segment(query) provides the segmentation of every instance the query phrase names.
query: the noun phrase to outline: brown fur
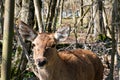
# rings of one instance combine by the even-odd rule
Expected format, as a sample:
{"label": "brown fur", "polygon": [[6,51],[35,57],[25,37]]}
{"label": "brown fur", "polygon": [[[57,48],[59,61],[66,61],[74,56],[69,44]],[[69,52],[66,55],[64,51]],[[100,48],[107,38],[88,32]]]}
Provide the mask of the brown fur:
{"label": "brown fur", "polygon": [[83,52],[84,53],[88,56],[89,60],[93,63],[95,71],[95,80],[102,80],[103,79],[103,75],[104,67],[101,61],[96,54],[88,50],[85,50],[81,49]]}
{"label": "brown fur", "polygon": [[[104,69],[103,65],[101,61],[97,56],[97,55],[92,52],[88,50],[80,49],[75,49],[77,50],[68,51],[67,52],[67,53],[71,53],[80,59],[81,59],[82,62],[85,63],[85,61],[89,61],[88,62],[90,61],[92,64],[94,68],[95,73],[95,77],[94,80],[102,80],[103,78],[103,73]],[[65,52],[67,51],[65,51],[61,51],[63,52],[59,52],[62,59],[66,61],[69,61],[69,56],[64,53]],[[84,60],[87,58],[88,60]],[[88,71],[87,71],[88,73],[90,72]],[[92,73],[91,71],[90,73]],[[62,54],[63,54],[63,55],[62,56]],[[84,65],[85,64],[83,64],[83,65]]]}
{"label": "brown fur", "polygon": [[[67,51],[62,51],[58,52],[58,53],[57,55],[56,49],[49,49],[47,53],[47,54],[51,54],[52,52],[52,56],[48,57],[50,56],[46,56],[49,61],[45,68],[47,72],[49,77],[48,78],[47,80],[95,80],[94,77],[95,79],[95,74],[94,67],[90,60],[89,59],[85,54],[81,53],[80,52],[79,50]],[[76,54],[78,55],[75,55]]]}

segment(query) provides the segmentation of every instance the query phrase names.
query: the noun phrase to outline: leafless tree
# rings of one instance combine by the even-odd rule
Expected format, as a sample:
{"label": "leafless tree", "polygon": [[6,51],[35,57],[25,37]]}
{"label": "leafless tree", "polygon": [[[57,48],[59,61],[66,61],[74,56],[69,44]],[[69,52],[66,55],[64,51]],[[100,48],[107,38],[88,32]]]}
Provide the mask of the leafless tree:
{"label": "leafless tree", "polygon": [[33,0],[34,2],[35,12],[38,24],[39,30],[39,32],[44,32],[44,28],[43,24],[41,11],[42,9],[41,10],[42,6],[42,1],[40,0]]}
{"label": "leafless tree", "polygon": [[59,12],[59,8],[61,0],[58,0],[57,3],[56,7],[54,20],[53,23],[53,30],[55,33],[56,28],[57,20]]}
{"label": "leafless tree", "polygon": [[62,24],[62,16],[64,3],[64,0],[61,0],[60,8],[59,21],[59,25]]}
{"label": "leafless tree", "polygon": [[12,49],[13,35],[13,29],[14,23],[13,25],[14,19],[14,0],[5,0],[5,16],[4,21],[5,19],[4,24],[4,28],[3,41],[4,39],[3,43],[2,58],[1,73],[1,80],[10,80],[11,68],[11,57]]}
{"label": "leafless tree", "polygon": [[[115,34],[115,30],[116,24],[113,24],[117,22],[117,18],[116,20],[117,15],[116,16],[117,12],[117,0],[114,0],[113,6],[112,19],[112,50],[111,57],[111,61],[110,74],[108,78],[110,79],[108,80],[115,80],[113,79],[114,67],[115,55],[117,51],[116,48],[117,45],[116,44]],[[115,15],[116,17],[114,17]]]}

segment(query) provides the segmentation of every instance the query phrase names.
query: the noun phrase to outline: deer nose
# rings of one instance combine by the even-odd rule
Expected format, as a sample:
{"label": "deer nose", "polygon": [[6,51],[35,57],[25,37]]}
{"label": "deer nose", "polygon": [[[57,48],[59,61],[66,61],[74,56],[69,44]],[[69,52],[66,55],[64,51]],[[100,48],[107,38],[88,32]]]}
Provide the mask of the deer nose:
{"label": "deer nose", "polygon": [[37,64],[39,67],[43,67],[47,62],[47,60],[45,59],[37,59],[36,62],[37,60]]}

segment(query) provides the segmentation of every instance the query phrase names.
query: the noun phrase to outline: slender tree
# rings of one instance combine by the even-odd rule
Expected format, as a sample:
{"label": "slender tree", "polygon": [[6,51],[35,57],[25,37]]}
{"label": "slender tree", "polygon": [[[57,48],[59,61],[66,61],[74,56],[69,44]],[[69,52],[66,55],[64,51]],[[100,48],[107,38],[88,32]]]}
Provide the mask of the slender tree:
{"label": "slender tree", "polygon": [[103,4],[102,0],[98,0],[98,5],[99,17],[99,21],[100,29],[100,33],[105,34],[106,36],[106,34],[103,21]]}
{"label": "slender tree", "polygon": [[[117,10],[116,10],[117,9],[117,0],[114,0],[114,3],[113,3],[113,12],[112,12],[112,53],[111,53],[111,67],[110,67],[110,75],[109,75],[109,80],[115,80],[113,79],[113,72],[114,72],[114,59],[115,59],[115,54],[118,51],[116,50],[116,40],[115,40],[115,27],[116,27],[116,24],[115,23],[117,22],[117,18],[116,18],[117,17],[116,14],[117,14]],[[116,16],[116,17],[115,17]]]}
{"label": "slender tree", "polygon": [[40,0],[32,0],[34,1],[35,13],[37,20],[38,24],[39,32],[44,32],[44,28],[43,24],[41,11],[42,9],[41,10],[42,6],[42,1]]}
{"label": "slender tree", "polygon": [[23,22],[28,23],[29,8],[30,0],[22,0],[22,4],[21,2],[22,6],[21,4],[22,8],[21,9],[20,20],[25,21]]}
{"label": "slender tree", "polygon": [[4,33],[3,32],[3,22],[4,20],[3,21],[4,17],[3,19],[4,9],[4,1],[2,0],[0,0],[0,34]]}
{"label": "slender tree", "polygon": [[118,68],[119,72],[118,70],[119,77],[120,75],[120,64],[119,66],[120,62],[120,0],[116,0],[117,7],[116,12],[117,10],[116,17],[117,15],[116,20],[116,26],[117,38],[117,54],[118,52],[117,59],[117,64],[119,65]]}
{"label": "slender tree", "polygon": [[57,2],[57,0],[51,0],[53,1],[49,3],[51,3],[50,11],[50,15],[48,20],[48,24],[47,29],[48,27],[48,32],[52,32],[52,27],[53,19],[55,15],[55,10]]}
{"label": "slender tree", "polygon": [[14,0],[5,0],[5,16],[4,27],[3,42],[2,58],[1,73],[1,80],[10,80],[11,68],[11,59],[12,49],[13,35],[13,28],[14,24],[13,26],[14,18]]}
{"label": "slender tree", "polygon": [[[118,39],[117,44],[118,42],[117,47],[117,51],[119,56],[118,57],[118,61],[117,61],[119,65],[120,63],[120,23],[118,27],[117,26],[118,32]],[[118,71],[120,77],[120,64],[118,67],[119,73]],[[120,4],[120,3],[119,2],[119,4]],[[120,15],[120,14],[119,13],[119,15]],[[119,18],[120,18],[120,17],[119,16]]]}
{"label": "slender tree", "polygon": [[47,10],[46,21],[45,26],[45,30],[48,29],[48,22],[50,15],[50,10],[51,12],[50,8],[51,10],[51,4],[52,0],[48,1],[46,1],[47,5]]}
{"label": "slender tree", "polygon": [[59,25],[62,24],[62,16],[64,3],[64,0],[61,0],[60,8],[59,21]]}
{"label": "slender tree", "polygon": [[59,8],[61,0],[57,0],[57,4],[55,12],[55,15],[53,23],[53,30],[55,33],[57,21],[59,10]]}
{"label": "slender tree", "polygon": [[94,35],[96,36],[100,34],[105,34],[105,31],[103,23],[103,14],[102,16],[103,9],[103,5],[102,0],[95,0],[96,3],[93,4],[93,16],[95,16],[94,21]]}
{"label": "slender tree", "polygon": [[34,20],[35,10],[33,0],[30,0],[29,7],[28,22],[28,26],[29,25],[33,28],[35,20],[34,22]]}
{"label": "slender tree", "polygon": [[[81,0],[80,6],[81,4],[80,12],[81,18],[83,15],[83,0]],[[83,26],[83,18],[80,20],[81,26]]]}

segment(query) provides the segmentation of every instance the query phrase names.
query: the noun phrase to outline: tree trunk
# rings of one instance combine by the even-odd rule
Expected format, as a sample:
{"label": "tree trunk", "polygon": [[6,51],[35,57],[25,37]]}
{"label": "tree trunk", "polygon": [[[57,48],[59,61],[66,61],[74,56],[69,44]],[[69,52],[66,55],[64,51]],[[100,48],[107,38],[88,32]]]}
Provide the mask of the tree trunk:
{"label": "tree trunk", "polygon": [[[100,33],[99,29],[100,31],[99,27],[100,28],[99,24],[98,13],[97,8],[98,10],[97,5],[98,4],[93,4],[93,18],[95,15],[94,21],[93,19],[94,32],[94,34],[95,38],[98,34],[99,31]],[[94,0],[96,1],[98,0]]]}
{"label": "tree trunk", "polygon": [[[107,35],[110,39],[111,37],[111,30],[109,26],[109,23],[107,15],[108,16],[106,9],[105,11],[105,9],[104,7],[103,18],[104,24],[106,32],[106,37]],[[110,13],[109,16],[112,12],[112,11],[108,13]]]}
{"label": "tree trunk", "polygon": [[39,32],[44,32],[44,28],[43,24],[41,11],[42,9],[41,10],[42,6],[42,1],[40,0],[33,0],[34,2],[35,12],[38,24]]}
{"label": "tree trunk", "polygon": [[[118,59],[119,57],[118,64],[119,64],[118,68],[119,72],[119,76],[120,76],[120,24],[118,27],[118,42],[117,46],[118,56],[119,54]],[[120,19],[120,13],[119,15],[119,21]],[[120,6],[120,3],[119,4]],[[119,77],[119,78],[120,78],[120,77]]]}
{"label": "tree trunk", "polygon": [[116,18],[117,22],[115,23],[117,23],[116,27],[117,37],[118,38],[117,43],[117,54],[118,52],[117,59],[117,63],[118,67],[117,65],[119,72],[118,71],[119,78],[120,80],[120,23],[119,25],[120,21],[120,0],[116,0],[117,7],[116,11],[117,11],[116,15],[117,14],[116,16],[117,20]]}
{"label": "tree trunk", "polygon": [[[107,0],[105,1],[106,5],[107,3],[111,3],[107,6],[104,6],[103,10],[104,10],[103,16],[104,14],[103,19],[104,17],[104,22],[107,22],[105,23],[104,23],[106,31],[106,35],[111,38],[113,37],[111,37],[112,33],[111,35],[112,30],[111,32],[112,28],[112,26],[108,24],[111,24],[112,22],[112,12],[113,6],[112,5],[114,0],[111,1]],[[108,8],[109,5],[109,10]],[[105,21],[105,19],[106,19],[106,20]],[[107,24],[107,25],[106,26],[106,24]]]}
{"label": "tree trunk", "polygon": [[[100,34],[104,34],[105,28],[104,30],[103,22],[103,18],[102,13],[103,11],[102,10],[103,6],[102,8],[103,4],[102,6],[102,0],[95,0],[97,3],[93,5],[93,16],[95,16],[94,23],[94,33],[95,37],[99,35]],[[96,13],[96,14],[95,15],[95,13]]]}
{"label": "tree trunk", "polygon": [[62,17],[63,13],[62,15],[63,12],[64,0],[61,0],[60,10],[59,19],[59,25],[62,24]]}
{"label": "tree trunk", "polygon": [[30,0],[22,0],[22,7],[21,12],[21,16],[20,16],[22,21],[24,21],[27,25],[28,21],[29,9]]}
{"label": "tree trunk", "polygon": [[109,80],[114,80],[113,77],[114,68],[114,64],[115,54],[117,50],[116,51],[116,46],[115,33],[115,29],[116,25],[113,23],[116,23],[116,19],[117,15],[116,17],[117,12],[116,8],[117,10],[117,6],[115,5],[117,5],[117,1],[115,0],[113,4],[113,8],[112,17],[112,24],[111,22],[112,26],[112,47],[111,60],[111,64],[110,71]]}
{"label": "tree trunk", "polygon": [[14,19],[14,0],[6,0],[5,3],[5,16],[4,27],[3,42],[2,58],[1,73],[1,80],[10,80],[11,68],[11,59],[12,49],[13,35],[13,29],[14,23],[13,25]]}
{"label": "tree trunk", "polygon": [[28,23],[27,24],[33,28],[34,24],[34,14],[35,12],[33,0],[30,0],[29,7],[28,19]]}
{"label": "tree trunk", "polygon": [[22,0],[15,0],[15,16],[14,14],[15,19],[21,18],[20,17],[20,11],[22,7]]}
{"label": "tree trunk", "polygon": [[3,7],[4,3],[2,0],[0,0],[0,34],[3,34],[3,25],[4,17],[3,19],[4,11],[4,5]]}
{"label": "tree trunk", "polygon": [[48,20],[48,32],[52,32],[52,27],[53,19],[55,15],[55,7],[56,9],[57,0],[52,0],[51,5],[50,16]]}
{"label": "tree trunk", "polygon": [[45,30],[48,29],[48,22],[50,15],[50,13],[51,9],[50,11],[51,7],[52,0],[51,0],[48,2],[47,9],[47,14],[46,19]]}
{"label": "tree trunk", "polygon": [[106,34],[103,21],[103,4],[102,0],[98,0],[98,4],[99,12],[99,19],[100,23],[99,21],[100,28],[100,32],[101,34],[105,34],[106,36]]}
{"label": "tree trunk", "polygon": [[[81,0],[81,5],[80,3],[81,7],[80,12],[81,18],[83,15],[83,0]],[[81,25],[79,26],[83,26],[83,17],[80,21],[80,23]]]}
{"label": "tree trunk", "polygon": [[56,29],[57,19],[58,18],[59,8],[61,0],[58,0],[57,3],[56,10],[55,11],[55,15],[53,23],[53,30],[55,33]]}
{"label": "tree trunk", "polygon": [[119,25],[120,21],[120,13],[119,9],[120,11],[120,4],[119,0],[117,0],[116,4],[117,2],[117,10],[118,12],[119,11],[118,13],[117,11],[117,17],[116,16],[117,20],[117,24],[118,22],[117,27],[117,31],[118,35],[117,33],[118,37],[117,35],[118,39],[117,44],[118,42],[117,46],[117,50],[120,57],[120,23]]}

